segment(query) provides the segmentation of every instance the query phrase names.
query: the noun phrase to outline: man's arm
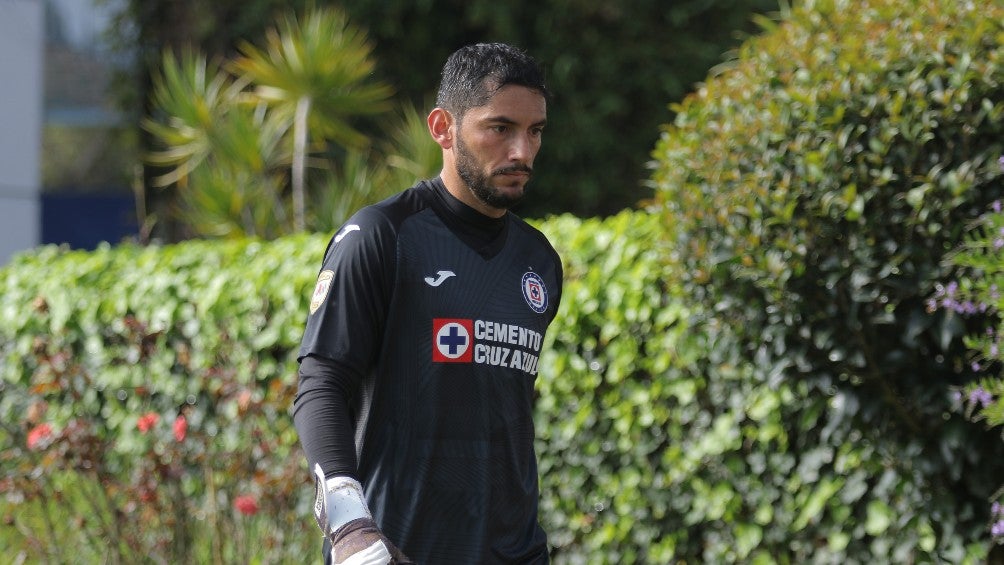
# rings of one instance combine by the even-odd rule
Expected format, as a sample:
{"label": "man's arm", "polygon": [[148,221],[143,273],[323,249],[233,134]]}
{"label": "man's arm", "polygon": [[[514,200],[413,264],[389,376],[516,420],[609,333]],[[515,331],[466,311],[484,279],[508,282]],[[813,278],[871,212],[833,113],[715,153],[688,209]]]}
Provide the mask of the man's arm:
{"label": "man's arm", "polygon": [[330,562],[337,565],[381,565],[411,563],[379,530],[366,503],[356,456],[354,407],[358,405],[360,384],[372,367],[379,348],[395,266],[394,230],[384,216],[371,209],[364,209],[355,215],[332,239],[328,246],[313,294],[303,339],[301,343],[298,389],[293,405],[293,420],[315,482],[314,514],[319,527],[331,543]]}
{"label": "man's arm", "polygon": [[356,565],[406,564],[411,562],[379,530],[366,504],[361,483],[358,479],[350,401],[355,395],[359,385],[359,377],[333,360],[309,354],[301,360],[299,372],[299,391],[294,401],[293,418],[310,466],[315,476],[315,517],[320,528],[331,541],[332,549],[331,562],[335,564]]}
{"label": "man's arm", "polygon": [[357,463],[354,439],[354,423],[351,418],[350,403],[358,391],[359,377],[346,367],[339,365],[336,361],[316,355],[308,355],[301,360],[299,370],[299,387],[293,406],[294,423],[308,462],[308,468],[312,470],[319,464],[326,476],[347,476],[357,480]]}
{"label": "man's arm", "polygon": [[349,476],[361,481],[357,469],[353,407],[358,404],[359,385],[371,370],[379,352],[396,263],[394,227],[384,215],[372,209],[363,209],[355,215],[332,238],[326,250],[313,294],[299,353],[298,389],[293,405],[294,422],[312,474],[316,464],[320,464],[326,476],[337,475]]}

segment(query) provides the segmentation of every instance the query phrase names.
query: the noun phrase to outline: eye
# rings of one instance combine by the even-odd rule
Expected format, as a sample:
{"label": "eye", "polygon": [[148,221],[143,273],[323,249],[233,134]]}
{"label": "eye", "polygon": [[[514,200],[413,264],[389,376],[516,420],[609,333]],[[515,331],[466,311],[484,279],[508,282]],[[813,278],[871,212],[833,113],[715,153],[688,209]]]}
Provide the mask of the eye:
{"label": "eye", "polygon": [[535,137],[539,137],[542,135],[544,127],[535,127],[530,129],[530,134]]}
{"label": "eye", "polygon": [[489,129],[494,132],[500,134],[504,133],[509,130],[508,126],[500,124],[495,124],[497,125],[492,125]]}

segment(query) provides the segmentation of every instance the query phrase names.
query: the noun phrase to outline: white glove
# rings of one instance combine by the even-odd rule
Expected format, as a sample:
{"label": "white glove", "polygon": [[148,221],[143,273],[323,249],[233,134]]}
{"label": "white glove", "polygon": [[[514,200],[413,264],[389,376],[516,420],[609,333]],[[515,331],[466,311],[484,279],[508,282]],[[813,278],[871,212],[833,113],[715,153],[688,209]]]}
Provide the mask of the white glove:
{"label": "white glove", "polygon": [[361,484],[352,478],[339,476],[326,479],[319,465],[315,465],[315,517],[319,526],[331,542],[331,556],[333,565],[400,565],[413,563],[390,542],[379,530],[366,504]]}

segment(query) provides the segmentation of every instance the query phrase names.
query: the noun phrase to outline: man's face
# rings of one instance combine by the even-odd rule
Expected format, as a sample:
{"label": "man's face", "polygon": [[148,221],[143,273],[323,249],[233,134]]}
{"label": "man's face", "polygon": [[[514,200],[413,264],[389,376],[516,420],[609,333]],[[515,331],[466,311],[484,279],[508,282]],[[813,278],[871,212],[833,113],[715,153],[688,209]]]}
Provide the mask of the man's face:
{"label": "man's face", "polygon": [[510,208],[522,199],[526,185],[531,178],[534,159],[540,148],[542,133],[546,120],[546,101],[539,92],[522,86],[508,85],[498,90],[486,105],[469,109],[458,126],[457,141],[455,146],[457,172],[479,202],[491,209],[502,210]]}

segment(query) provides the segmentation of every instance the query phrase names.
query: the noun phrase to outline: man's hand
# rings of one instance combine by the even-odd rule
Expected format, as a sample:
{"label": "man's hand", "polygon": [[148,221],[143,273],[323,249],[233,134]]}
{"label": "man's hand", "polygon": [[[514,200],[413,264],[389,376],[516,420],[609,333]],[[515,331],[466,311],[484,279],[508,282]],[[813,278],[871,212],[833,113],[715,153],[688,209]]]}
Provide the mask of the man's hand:
{"label": "man's hand", "polygon": [[377,526],[366,504],[361,483],[351,478],[339,476],[326,478],[319,464],[315,464],[314,472],[316,489],[314,511],[318,525],[331,542],[331,560],[333,565],[414,565],[411,561],[384,536]]}
{"label": "man's hand", "polygon": [[337,530],[331,533],[330,538],[332,547],[331,554],[333,565],[397,565],[414,564],[388,540],[384,537],[373,520],[369,518],[358,518],[347,523]]}

